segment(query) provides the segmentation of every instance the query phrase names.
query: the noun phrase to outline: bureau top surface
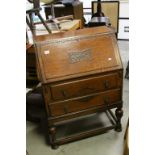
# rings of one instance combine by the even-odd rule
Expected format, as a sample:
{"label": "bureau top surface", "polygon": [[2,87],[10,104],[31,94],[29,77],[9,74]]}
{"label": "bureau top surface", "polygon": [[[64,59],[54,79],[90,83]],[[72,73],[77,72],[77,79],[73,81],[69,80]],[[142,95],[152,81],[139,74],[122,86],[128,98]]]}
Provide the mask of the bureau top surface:
{"label": "bureau top surface", "polygon": [[104,27],[87,28],[79,30],[56,34],[39,36],[34,38],[35,45],[36,49],[36,53],[38,61],[39,71],[41,79],[40,79],[42,83],[46,83],[74,78],[86,76],[99,73],[116,70],[117,69],[122,69],[122,65],[117,44],[117,41],[113,30],[107,27],[103,26]]}
{"label": "bureau top surface", "polygon": [[34,39],[35,43],[45,42],[46,43],[48,41],[50,41],[54,39],[59,39],[59,40],[63,38],[64,40],[64,38],[75,37],[73,38],[78,37],[80,37],[88,35],[92,35],[90,36],[102,33],[114,33],[114,31],[110,28],[103,26],[101,27],[91,28],[87,28],[76,30],[69,31],[58,33],[48,35],[50,34],[47,34],[38,36],[34,36]]}

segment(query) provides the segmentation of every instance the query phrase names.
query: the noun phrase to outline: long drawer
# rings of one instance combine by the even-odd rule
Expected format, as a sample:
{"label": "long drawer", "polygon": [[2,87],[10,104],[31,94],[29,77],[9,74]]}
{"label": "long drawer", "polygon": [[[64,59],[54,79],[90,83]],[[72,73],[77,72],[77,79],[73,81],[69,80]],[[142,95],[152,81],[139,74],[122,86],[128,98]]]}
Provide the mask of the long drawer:
{"label": "long drawer", "polygon": [[61,84],[53,85],[50,86],[51,91],[53,99],[54,100],[62,100],[71,98],[76,97],[83,96],[92,93],[96,93],[100,91],[103,91],[112,89],[117,88],[121,86],[121,79],[118,73],[112,73],[114,74],[109,74],[107,75],[90,78],[85,79],[81,80],[78,80]]}
{"label": "long drawer", "polygon": [[84,97],[80,97],[73,99],[68,100],[66,101],[56,102],[49,105],[49,109],[51,116],[58,116],[63,115],[65,114],[79,111],[102,105],[104,106],[108,106],[109,105],[114,104],[119,101],[121,100],[121,93],[120,89],[117,89],[113,90],[105,92],[97,93],[90,95],[88,95]]}

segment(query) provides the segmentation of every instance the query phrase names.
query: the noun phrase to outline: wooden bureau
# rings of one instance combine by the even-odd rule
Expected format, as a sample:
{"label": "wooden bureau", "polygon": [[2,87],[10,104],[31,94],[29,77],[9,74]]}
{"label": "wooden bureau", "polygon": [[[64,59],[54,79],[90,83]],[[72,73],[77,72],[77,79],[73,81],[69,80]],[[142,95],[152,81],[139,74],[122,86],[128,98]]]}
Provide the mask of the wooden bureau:
{"label": "wooden bureau", "polygon": [[[105,132],[110,129],[114,129],[117,131],[121,131],[121,118],[123,114],[122,107],[122,98],[123,76],[123,69],[116,38],[115,37],[115,32],[110,28],[104,26],[102,27],[87,28],[79,30],[56,34],[39,36],[35,37],[34,41],[36,49],[36,54],[39,72],[38,72],[40,80],[42,84],[43,92],[46,108],[49,133],[52,148],[57,148],[57,146],[65,143]],[[57,136],[57,130],[60,125],[66,125],[71,122],[87,117],[90,115],[99,113],[100,112],[105,112],[109,118],[111,126],[101,128],[101,127],[78,133],[58,139]],[[116,108],[114,115],[111,109]],[[81,124],[80,128],[84,127]],[[95,119],[91,119],[95,122]]]}

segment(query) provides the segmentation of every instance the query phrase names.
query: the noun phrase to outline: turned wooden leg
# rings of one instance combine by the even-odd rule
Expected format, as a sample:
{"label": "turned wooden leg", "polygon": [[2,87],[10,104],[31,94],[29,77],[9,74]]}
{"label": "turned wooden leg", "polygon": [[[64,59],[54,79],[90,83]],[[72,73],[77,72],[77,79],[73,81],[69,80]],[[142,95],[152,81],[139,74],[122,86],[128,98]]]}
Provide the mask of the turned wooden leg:
{"label": "turned wooden leg", "polygon": [[51,140],[51,145],[52,149],[57,149],[59,147],[57,146],[59,145],[55,144],[56,138],[56,126],[55,128],[54,126],[50,128]]}
{"label": "turned wooden leg", "polygon": [[117,108],[115,112],[115,114],[117,118],[117,125],[115,129],[115,131],[120,132],[122,131],[121,119],[123,115],[123,110],[121,108]]}

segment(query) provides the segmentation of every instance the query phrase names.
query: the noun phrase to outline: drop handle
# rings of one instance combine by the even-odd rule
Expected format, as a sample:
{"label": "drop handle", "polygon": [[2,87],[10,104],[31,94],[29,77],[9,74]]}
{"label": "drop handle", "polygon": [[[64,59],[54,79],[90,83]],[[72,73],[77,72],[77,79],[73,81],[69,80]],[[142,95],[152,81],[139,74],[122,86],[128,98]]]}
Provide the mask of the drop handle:
{"label": "drop handle", "polygon": [[110,100],[108,96],[104,96],[103,99],[103,100],[105,104],[109,104],[110,102]]}
{"label": "drop handle", "polygon": [[67,97],[68,95],[66,91],[65,90],[61,90],[61,92],[63,96],[63,97]]}
{"label": "drop handle", "polygon": [[104,88],[106,88],[106,89],[110,87],[110,82],[108,80],[104,80],[106,81],[103,81]]}

